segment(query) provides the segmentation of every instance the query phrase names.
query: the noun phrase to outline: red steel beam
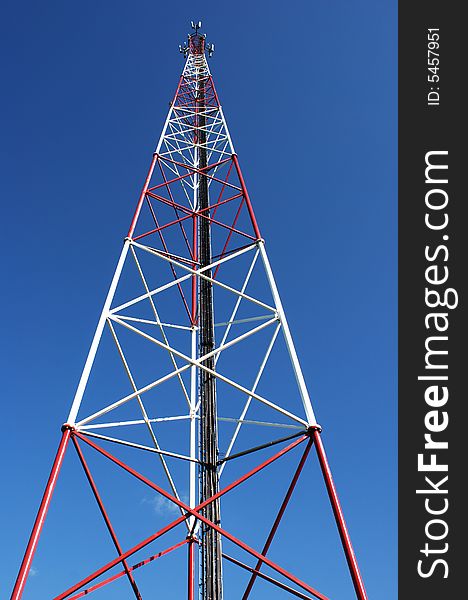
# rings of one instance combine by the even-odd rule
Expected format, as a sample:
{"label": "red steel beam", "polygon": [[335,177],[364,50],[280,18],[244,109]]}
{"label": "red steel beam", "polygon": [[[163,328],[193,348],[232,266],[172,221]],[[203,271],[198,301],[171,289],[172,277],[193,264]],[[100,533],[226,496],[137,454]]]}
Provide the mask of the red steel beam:
{"label": "red steel beam", "polygon": [[[171,159],[166,156],[160,156],[159,159],[163,162],[168,162],[186,169],[187,173],[168,180],[167,184],[171,184],[180,180],[188,177],[196,173],[202,175],[208,179],[212,180],[231,188],[235,189],[239,191],[243,191],[242,187],[230,183],[226,180],[207,174],[216,167],[226,163],[232,159],[230,158],[224,159],[215,163],[211,163],[205,167],[199,168],[194,167],[186,163],[184,163]],[[164,182],[148,189],[149,192],[159,188],[167,186]]]}
{"label": "red steel beam", "polygon": [[[199,512],[203,507],[212,502],[219,496],[220,492],[215,494],[193,509],[155,484],[139,473],[90,440],[79,434],[77,434],[80,438],[93,447],[105,456],[141,481],[160,493],[163,496],[186,511],[186,516],[192,515],[213,529],[233,543],[262,562],[314,596],[320,600],[328,600],[328,598],[315,589],[284,569],[243,542],[205,517]],[[95,578],[110,568],[115,565],[115,560],[90,576],[91,578]],[[61,595],[54,600],[61,600],[77,589],[74,585],[75,589],[71,588]],[[178,520],[174,521],[172,525],[166,526],[172,528],[186,517],[182,516]],[[303,441],[307,436],[303,436],[296,441],[295,445]],[[77,584],[80,588],[86,581],[85,579],[82,583]],[[119,558],[126,557],[127,552]]]}
{"label": "red steel beam", "polygon": [[179,210],[184,212],[190,216],[194,213],[193,209],[187,206],[185,206],[175,201],[171,201],[165,197],[148,190],[146,195],[151,198],[155,199],[171,207],[175,206]]}
{"label": "red steel beam", "polygon": [[[169,524],[148,538],[144,540],[126,552],[93,573],[53,599],[54,600],[62,600],[68,597],[85,585],[89,583],[122,561],[157,539],[185,520],[186,516],[181,516],[175,521]],[[117,575],[106,580],[107,584],[117,578]],[[102,587],[100,584],[91,589],[97,589],[97,587]],[[103,581],[101,585],[105,585]]]}
{"label": "red steel beam", "polygon": [[232,159],[235,165],[241,186],[246,202],[249,213],[255,233],[257,239],[261,239],[261,235],[255,216],[252,205],[245,183],[236,154],[232,154]]}
{"label": "red steel beam", "polygon": [[[166,156],[161,156],[159,157],[162,162],[169,162],[187,170],[186,174],[175,177],[167,181],[150,188],[146,191],[152,191],[161,187],[165,187],[168,185],[188,177],[193,174],[197,173],[205,176],[210,179],[213,179],[221,183],[225,182],[212,176],[208,175],[208,171],[229,161],[231,158],[223,159],[215,163],[212,163],[202,168],[197,168],[188,164],[173,160]],[[227,183],[225,184],[238,190],[241,188]]]}
{"label": "red steel beam", "polygon": [[259,571],[252,568],[238,560],[224,553],[223,552],[222,556],[229,561],[238,566],[277,586],[293,595],[302,599],[303,600],[312,600],[311,597],[306,595],[299,591],[294,589],[287,585]]}
{"label": "red steel beam", "polygon": [[57,479],[62,466],[65,453],[70,437],[71,432],[69,428],[63,428],[62,436],[44,493],[29,540],[25,553],[15,584],[10,600],[20,600],[23,594],[25,586],[36,550],[43,526],[48,510]]}
{"label": "red steel beam", "polygon": [[179,214],[177,208],[175,207],[175,203],[171,188],[167,183],[167,178],[161,162],[159,160],[158,164],[160,171],[166,185],[167,191],[169,195],[170,201],[172,202],[174,211],[179,223],[180,228],[188,249],[189,253],[191,252],[189,241]]}
{"label": "red steel beam", "polygon": [[172,103],[173,108],[175,108],[175,105],[174,107],[177,98],[179,94],[180,89],[183,81],[184,81],[183,75],[181,75],[179,79],[178,86],[177,85],[176,91],[173,98]]}
{"label": "red steel beam", "polygon": [[314,429],[312,434],[320,465],[335,518],[341,540],[348,565],[356,593],[358,600],[367,600],[367,595],[358,565],[342,510],[337,493],[320,434],[319,429]]}
{"label": "red steel beam", "polygon": [[[288,489],[266,541],[261,553],[265,557],[276,534],[278,528],[291,497],[308,456],[312,443],[312,438],[309,438],[309,440]],[[242,600],[247,600],[250,594],[258,574],[264,561],[259,560],[256,565],[245,591]]]}
{"label": "red steel beam", "polygon": [[[233,230],[229,231],[229,232],[221,253],[220,256],[221,260],[224,256],[232,236]],[[244,197],[240,203],[233,222],[231,227],[234,228],[240,215],[243,205],[244,201]],[[218,264],[215,270],[213,275],[213,279],[215,279],[218,271],[221,265],[222,264]]]}
{"label": "red steel beam", "polygon": [[158,155],[154,152],[152,159],[148,172],[147,176],[144,183],[135,211],[127,236],[128,238],[132,238],[141,210],[150,181],[153,174]]}
{"label": "red steel beam", "polygon": [[[74,445],[88,481],[101,513],[109,532],[115,547],[119,555],[123,553],[122,548],[117,538],[116,534],[101,498],[96,485],[84,456],[76,438],[72,434],[72,441]],[[121,561],[133,591],[137,600],[142,600],[142,598],[135,580],[130,571],[126,560],[125,559]]]}
{"label": "red steel beam", "polygon": [[[191,319],[190,311],[180,282],[178,282],[177,285],[180,295],[188,316],[190,321]],[[162,232],[158,230],[158,235],[166,253],[169,254],[169,250]],[[159,223],[157,219],[156,215],[151,204],[147,198],[148,205],[153,219],[155,224],[159,229]],[[174,280],[177,280],[178,278],[173,262],[169,262],[169,266],[173,274]]]}
{"label": "red steel beam", "polygon": [[252,241],[256,241],[258,238],[236,229],[235,228],[225,224],[210,217],[204,214],[203,215],[201,210],[198,215],[214,224],[229,230],[230,231],[252,240]]}
{"label": "red steel beam", "polygon": [[157,486],[114,457],[109,453],[93,442],[81,434],[76,431],[75,435],[102,454],[154,489],[158,491],[178,505],[182,505],[187,512],[176,519],[158,531],[136,545],[118,557],[112,560],[55,598],[54,600],[63,600],[113,567],[120,562],[154,541],[183,522],[189,514],[193,513],[197,518],[199,514],[195,511],[201,510],[211,502],[227,493],[291,450],[305,440],[308,437],[305,435],[299,438],[262,463],[258,465],[247,473],[218,492],[213,496],[200,504],[191,511],[191,509]]}
{"label": "red steel beam", "polygon": [[[213,208],[213,216],[216,214],[217,208],[221,200],[221,198],[227,185],[223,184],[216,203],[214,203]],[[225,179],[226,183],[228,181],[232,170],[233,164],[232,159],[227,173]]]}
{"label": "red steel beam", "polygon": [[[216,223],[213,218],[204,214],[213,208],[211,206],[197,211],[192,210],[184,207],[180,208],[182,206],[149,192],[145,196],[150,197],[176,209],[177,206],[187,214],[184,216],[173,220],[156,228],[134,237],[133,240],[136,241],[149,235],[160,232],[169,227],[179,224],[195,215],[203,216],[208,219]],[[215,205],[217,207],[232,201],[243,196],[243,194],[239,193]],[[151,213],[155,214],[152,206],[147,198]],[[256,240],[251,235],[251,239]],[[191,249],[189,247],[189,253],[191,253]],[[154,215],[152,220],[155,220]]]}
{"label": "red steel beam", "polygon": [[183,520],[192,513],[196,513],[204,508],[209,504],[238,486],[242,483],[268,466],[306,440],[309,436],[305,434],[299,437],[290,444],[284,447],[279,451],[240,477],[240,478],[229,484],[221,490],[192,509],[176,498],[127,465],[79,432],[73,433],[83,441],[105,456],[113,462],[149,486],[158,491],[165,497],[184,509],[188,514],[179,518]]}
{"label": "red steel beam", "polygon": [[209,81],[212,87],[215,99],[216,102],[218,107],[220,107],[220,104],[218,96],[214,83],[212,76],[210,76],[209,79]]}
{"label": "red steel beam", "polygon": [[[238,198],[243,197],[242,190],[232,196],[224,200],[220,200],[204,209],[194,210],[191,208],[170,200],[153,192],[148,191],[146,196],[156,200],[172,208],[176,208],[180,211],[185,213],[189,217],[195,214],[202,214]],[[176,224],[180,220],[187,218],[185,217],[181,217],[178,219],[171,222]]]}
{"label": "red steel beam", "polygon": [[[140,214],[144,199],[150,183],[158,156],[155,151],[153,155],[151,163],[141,192],[139,198],[135,211],[127,236],[128,238],[132,237]],[[174,104],[179,92],[181,84],[183,80],[181,75],[172,103]]]}
{"label": "red steel beam", "polygon": [[[88,588],[69,598],[69,600],[77,600],[93,592],[118,579],[126,574],[126,570],[124,570]],[[157,559],[169,553],[187,543],[187,539],[182,541],[138,563],[130,567],[129,570],[133,571],[144,566]]]}

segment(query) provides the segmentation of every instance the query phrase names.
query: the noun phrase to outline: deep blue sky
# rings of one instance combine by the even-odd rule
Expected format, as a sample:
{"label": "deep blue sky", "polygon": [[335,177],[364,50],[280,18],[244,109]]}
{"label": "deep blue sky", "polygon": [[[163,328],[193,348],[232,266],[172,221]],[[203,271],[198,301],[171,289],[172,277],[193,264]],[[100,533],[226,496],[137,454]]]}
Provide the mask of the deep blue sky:
{"label": "deep blue sky", "polygon": [[[396,598],[396,411],[396,212],[396,91],[396,0],[253,2],[220,3],[158,2],[152,0],[3,2],[0,36],[2,68],[0,171],[4,236],[1,262],[3,289],[1,357],[3,426],[0,440],[4,491],[0,499],[1,530],[2,598],[11,588],[58,439],[126,229],[183,63],[177,49],[188,31],[188,20],[200,18],[217,49],[211,67],[268,250],[312,395],[369,595],[374,600]],[[302,555],[314,541],[314,522],[320,515],[305,514]],[[78,524],[71,518],[65,537],[73,536]],[[351,598],[346,580],[340,598]],[[41,566],[37,566],[36,582],[45,575]],[[29,592],[28,598],[41,598],[40,592]]]}

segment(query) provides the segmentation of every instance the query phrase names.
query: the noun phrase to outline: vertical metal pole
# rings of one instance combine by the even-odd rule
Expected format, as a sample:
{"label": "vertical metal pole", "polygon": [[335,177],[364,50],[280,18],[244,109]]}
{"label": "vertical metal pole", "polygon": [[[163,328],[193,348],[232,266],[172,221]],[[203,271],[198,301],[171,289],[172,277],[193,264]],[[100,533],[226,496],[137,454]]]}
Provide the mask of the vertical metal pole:
{"label": "vertical metal pole", "polygon": [[59,446],[42,499],[24,556],[15,584],[10,600],[19,600],[22,596],[36,550],[42,529],[59,473],[61,468],[71,432],[69,428],[64,428]]}
{"label": "vertical metal pole", "polygon": [[[200,404],[200,447],[202,464],[201,471],[201,503],[219,491],[217,466],[218,452],[216,386],[216,378],[201,369],[199,386]],[[201,529],[201,570],[202,594],[203,600],[222,600],[221,541],[219,533],[210,527],[203,525]],[[199,356],[210,353],[215,349],[212,282],[200,277],[199,284]],[[205,73],[200,78],[200,70],[196,71],[196,97],[197,113],[195,127],[195,146],[198,159],[198,168],[203,172],[207,165],[205,94]],[[199,219],[199,259],[201,269],[212,263],[211,248],[211,222],[202,216]],[[198,209],[202,215],[209,216],[208,178],[202,173],[198,180]],[[191,37],[191,50],[195,55],[194,60],[199,62],[200,67],[204,65],[204,38],[196,34]],[[220,509],[219,500],[215,500],[206,506],[202,513],[206,518],[218,525],[220,521]],[[215,370],[215,356],[213,355],[203,362],[210,370]],[[211,269],[206,269],[205,274],[211,278]]]}
{"label": "vertical metal pole", "polygon": [[363,581],[361,576],[347,527],[337,493],[320,434],[319,429],[314,429],[312,434],[320,465],[333,511],[346,558],[358,600],[367,600],[367,596]]}
{"label": "vertical metal pole", "polygon": [[[189,506],[193,509],[196,505],[196,424],[196,418],[197,388],[197,368],[194,364],[191,368],[190,408],[190,456],[193,460],[189,464]],[[191,333],[191,355],[192,359],[196,360],[197,328],[193,325]],[[194,518],[192,515],[189,520],[190,530],[193,531],[194,522]]]}
{"label": "vertical metal pole", "polygon": [[194,540],[189,538],[188,545],[188,588],[187,586],[188,592],[188,600],[194,600]]}

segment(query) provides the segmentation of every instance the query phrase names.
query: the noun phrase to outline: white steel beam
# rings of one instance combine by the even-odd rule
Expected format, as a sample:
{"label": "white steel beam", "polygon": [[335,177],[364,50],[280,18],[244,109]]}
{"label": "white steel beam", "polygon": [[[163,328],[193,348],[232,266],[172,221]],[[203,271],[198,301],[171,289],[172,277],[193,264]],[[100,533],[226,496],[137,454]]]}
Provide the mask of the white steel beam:
{"label": "white steel beam", "polygon": [[[179,500],[180,498],[171,473],[165,460],[155,433],[152,425],[149,420],[146,409],[140,395],[137,395],[136,398],[154,446],[155,451],[158,453],[161,464],[173,493]],[[111,321],[108,318],[107,322],[110,329],[125,371],[135,393],[138,389],[119,341]]]}
{"label": "white steel beam", "polygon": [[[138,425],[146,425],[146,421],[142,419],[133,420],[113,422],[109,422],[85,425],[80,427],[81,431],[94,429],[118,427]],[[152,418],[148,419],[148,423],[160,423],[179,420],[189,420],[191,415],[178,415],[176,416],[170,416],[166,417]]]}
{"label": "white steel beam", "polygon": [[[139,261],[135,251],[133,247],[131,247],[131,251],[134,259],[137,266],[138,271],[141,278],[147,294],[148,299],[151,305],[152,310],[162,335],[165,343],[169,346],[169,343],[163,326],[160,319],[159,314],[156,308],[153,297],[150,294],[150,290],[143,272]],[[181,373],[177,375],[184,396],[186,400],[190,409],[190,401],[188,393],[182,378]],[[178,366],[175,360],[173,353],[169,351],[170,360],[175,370],[177,370]]]}
{"label": "white steel beam", "polygon": [[[190,411],[190,458],[196,459],[196,446],[197,424],[196,416],[197,394],[197,371],[196,367],[193,363],[191,366]],[[193,509],[197,504],[196,488],[197,480],[197,474],[194,462],[191,461],[189,475],[189,506]],[[193,326],[191,334],[191,356],[192,360],[196,360],[197,354],[197,329]],[[195,517],[191,516],[189,522],[191,529],[193,526]]]}
{"label": "white steel beam", "polygon": [[[215,354],[239,341],[278,320],[275,318],[240,336],[226,343],[223,347],[217,348],[211,352],[196,360],[192,360],[191,358],[171,347],[172,352],[189,363],[186,367],[190,367],[190,363],[194,365],[242,392],[253,397],[271,408],[296,421],[305,425],[308,423],[303,419],[261,396],[255,393],[234,381],[211,369],[205,366],[202,362],[211,355]],[[145,338],[163,348],[167,348],[163,343],[156,339],[124,322],[120,321],[117,317],[113,316],[112,319]],[[135,395],[131,395],[120,401],[121,402],[128,400]],[[173,373],[165,377],[173,376],[177,373]],[[152,386],[157,385],[153,382]]]}
{"label": "white steel beam", "polygon": [[312,406],[309,394],[302,371],[294,344],[287,321],[280,297],[273,274],[266,252],[263,240],[259,240],[259,247],[266,273],[278,315],[282,324],[284,337],[291,361],[298,386],[307,419],[308,426],[316,426],[317,422],[315,416]]}
{"label": "white steel beam", "polygon": [[[266,365],[272,350],[278,334],[281,327],[281,323],[279,323],[274,332],[263,359],[258,371],[252,387],[252,392],[255,392]],[[231,452],[239,433],[252,400],[252,396],[249,396],[247,399],[238,421],[234,432],[226,452],[225,458],[229,456]],[[219,471],[219,476],[221,477],[223,471],[226,463],[224,461]]]}
{"label": "white steel beam", "polygon": [[[183,372],[189,369],[194,365],[200,367],[200,362],[224,350],[277,321],[275,318],[245,333],[222,346],[217,348],[196,360],[193,360],[186,355],[173,348],[170,349],[174,354],[185,360],[187,364],[173,371],[132,393],[109,405],[80,421],[77,425],[82,426],[95,419],[111,411],[132,399],[156,387]],[[114,315],[109,318],[137,334],[145,338],[155,344],[167,350],[166,345],[149,335],[120,320]],[[202,364],[201,368],[207,369]]]}
{"label": "white steel beam", "polygon": [[78,385],[72,405],[67,420],[67,424],[74,425],[79,410],[94,361],[107,318],[110,309],[129,248],[130,241],[126,238],[117,265],[98,323],[91,345]]}

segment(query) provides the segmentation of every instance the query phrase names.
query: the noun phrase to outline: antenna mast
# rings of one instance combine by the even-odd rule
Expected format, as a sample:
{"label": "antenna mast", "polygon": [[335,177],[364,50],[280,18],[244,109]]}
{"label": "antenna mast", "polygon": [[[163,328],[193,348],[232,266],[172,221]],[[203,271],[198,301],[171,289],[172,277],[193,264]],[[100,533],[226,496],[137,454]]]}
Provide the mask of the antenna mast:
{"label": "antenna mast", "polygon": [[[368,600],[322,442],[322,437],[267,253],[207,61],[215,49],[199,31],[202,22],[192,23],[193,31],[179,48],[186,61],[159,140],[152,157],[66,421],[62,428],[62,437],[10,600],[22,599],[45,520],[67,452],[75,452],[83,472],[68,478],[69,486],[88,487],[94,507],[103,520],[102,540],[85,548],[94,558],[82,561],[82,549],[69,544],[65,554],[57,547],[49,577],[50,591],[37,593],[31,581],[31,597],[77,600],[108,586],[118,586],[105,597],[124,597],[119,589],[126,589],[128,599],[147,600],[156,596],[193,600],[222,600],[225,587],[230,598],[248,599],[260,580],[296,598],[327,600],[327,596],[273,560],[268,554],[313,446],[315,450],[349,569],[347,584],[354,587],[357,600]],[[133,494],[124,482],[104,475],[114,468],[169,509],[149,518],[140,504],[132,504]],[[283,542],[285,555],[304,547],[304,530],[308,530],[310,514],[323,506],[314,502],[314,494],[309,494],[307,514],[295,517],[300,521]],[[263,470],[275,470],[274,485],[252,488]],[[79,580],[62,581],[64,572],[75,573],[68,565],[74,560],[80,567]],[[128,532],[140,516],[142,536],[130,543]],[[178,570],[164,569],[164,557],[174,553]],[[307,547],[321,559],[320,538]],[[113,553],[100,556],[106,540]],[[246,514],[255,527],[245,532]],[[65,499],[78,511],[73,493]],[[245,580],[237,575],[237,567],[248,573]],[[85,518],[81,524],[97,534]],[[236,573],[222,564],[236,565]],[[96,564],[90,573],[85,564]],[[142,570],[155,571],[143,577]],[[236,493],[236,501],[225,501]],[[314,561],[314,573],[321,571]]]}
{"label": "antenna mast", "polygon": [[[196,205],[201,216],[198,220],[199,254],[200,268],[205,269],[204,273],[211,279],[212,275],[211,228],[208,178],[205,174],[207,165],[205,85],[207,78],[204,55],[205,51],[205,36],[198,33],[201,22],[191,23],[196,32],[189,36],[189,52],[194,55],[196,84],[196,120],[194,132],[195,163],[199,170]],[[207,370],[200,373],[199,386],[200,420],[200,504],[219,492],[218,463],[219,456],[218,445],[216,379]],[[210,527],[201,526],[201,588],[203,600],[222,600],[221,544],[220,535]],[[211,355],[202,363],[212,371],[215,371],[215,357],[213,352],[215,348],[214,325],[213,285],[210,280],[202,278],[199,282],[198,297],[199,337],[199,356]],[[220,511],[219,500],[214,500],[204,510],[204,515],[212,522],[220,525]]]}

